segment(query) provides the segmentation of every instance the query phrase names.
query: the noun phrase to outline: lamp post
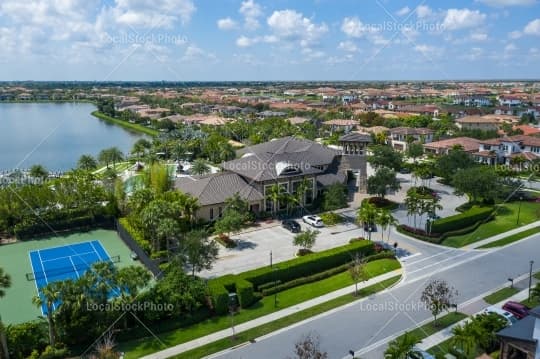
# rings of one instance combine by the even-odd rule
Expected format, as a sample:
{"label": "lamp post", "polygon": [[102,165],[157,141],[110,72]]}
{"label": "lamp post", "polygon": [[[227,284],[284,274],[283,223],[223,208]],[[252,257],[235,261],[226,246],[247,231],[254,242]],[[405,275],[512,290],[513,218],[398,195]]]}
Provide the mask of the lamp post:
{"label": "lamp post", "polygon": [[270,268],[272,268],[272,263],[273,265],[272,261],[272,257],[273,255],[271,250],[270,253]]}
{"label": "lamp post", "polygon": [[510,288],[513,288],[513,284],[514,280],[513,278],[508,278],[508,280],[510,283]]}
{"label": "lamp post", "polygon": [[529,303],[531,299],[531,295],[532,277],[532,271],[534,262],[532,259],[530,262],[530,272],[528,290],[528,299]]}
{"label": "lamp post", "polygon": [[522,201],[523,197],[521,194],[519,197],[519,202],[517,218],[516,225],[519,225],[520,214]]}

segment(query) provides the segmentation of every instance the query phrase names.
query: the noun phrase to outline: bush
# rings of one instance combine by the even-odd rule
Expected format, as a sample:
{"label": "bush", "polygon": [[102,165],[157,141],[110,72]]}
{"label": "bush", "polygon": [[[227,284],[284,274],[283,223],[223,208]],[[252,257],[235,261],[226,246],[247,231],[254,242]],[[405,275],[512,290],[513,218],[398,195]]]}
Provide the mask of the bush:
{"label": "bush", "polygon": [[366,240],[365,238],[361,237],[355,237],[357,238],[353,238],[349,240],[349,244],[351,244],[362,241]]}
{"label": "bush", "polygon": [[343,216],[333,212],[328,212],[320,215],[320,217],[325,225],[328,226],[333,226],[344,222],[344,220]]}
{"label": "bush", "polygon": [[11,325],[6,326],[6,334],[8,346],[11,356],[11,358],[18,359],[26,358],[32,354],[32,350],[35,349],[41,352],[47,345],[48,338],[47,329],[47,324],[43,321],[32,321],[19,324]]}
{"label": "bush", "polygon": [[300,257],[280,263],[278,268],[273,268],[265,267],[242,273],[241,276],[253,284],[257,291],[260,285],[277,280],[284,282],[289,281],[333,268],[349,262],[352,256],[357,253],[364,255],[371,255],[374,251],[372,242],[368,241],[362,241],[336,248],[312,254],[308,256]]}
{"label": "bush", "polygon": [[437,233],[441,234],[452,231],[460,229],[470,226],[478,222],[483,221],[487,219],[492,216],[494,210],[493,207],[472,207],[471,209],[459,214],[452,216],[435,220],[432,224],[431,231],[433,233]]}
{"label": "bush", "polygon": [[132,226],[128,219],[129,218],[121,218],[117,221],[131,237],[137,244],[142,249],[149,254],[152,252],[152,247],[150,241],[145,239],[143,233],[136,228],[137,227]]}
{"label": "bush", "polygon": [[249,282],[243,279],[238,279],[236,282],[236,291],[239,299],[239,303],[242,308],[246,308],[250,306],[255,300],[254,295],[253,285]]}
{"label": "bush", "polygon": [[228,236],[225,234],[221,233],[215,237],[216,241],[222,245],[227,248],[235,248],[237,245],[237,243]]}
{"label": "bush", "polygon": [[390,200],[386,198],[378,197],[370,197],[368,198],[363,200],[362,202],[367,201],[367,202],[372,204],[376,207],[380,209],[386,209],[393,210],[399,207],[399,204]]}
{"label": "bush", "polygon": [[210,280],[209,285],[209,289],[212,300],[212,305],[213,309],[216,314],[220,315],[228,313],[228,309],[229,293],[227,289],[223,285],[219,283],[213,283]]}

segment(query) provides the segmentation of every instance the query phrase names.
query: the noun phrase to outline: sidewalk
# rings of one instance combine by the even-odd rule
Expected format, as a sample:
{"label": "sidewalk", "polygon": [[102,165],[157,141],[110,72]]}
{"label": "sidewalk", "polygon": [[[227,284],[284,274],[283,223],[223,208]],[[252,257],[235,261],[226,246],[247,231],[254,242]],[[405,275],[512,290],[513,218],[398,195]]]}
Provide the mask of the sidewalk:
{"label": "sidewalk", "polygon": [[[235,333],[240,333],[296,313],[345,295],[355,292],[355,285],[352,285],[326,294],[298,304],[255,319],[250,321],[235,325]],[[225,338],[230,337],[232,333],[230,328],[228,328],[175,346],[143,357],[143,359],[158,359],[167,358]],[[365,282],[358,284],[358,289],[360,289],[376,284],[393,277],[402,274],[402,268],[373,278]]]}
{"label": "sidewalk", "polygon": [[[454,324],[430,336],[423,339],[421,343],[417,344],[418,348],[425,351],[447,340],[452,337],[452,329],[458,325],[462,325],[470,320],[470,318],[466,318],[461,321]],[[494,306],[498,307],[502,307],[506,302],[511,300],[520,302],[528,298],[528,287],[527,287],[514,295],[500,302],[493,305]],[[473,315],[480,313],[484,309],[492,305],[486,303],[481,299],[477,300],[483,302],[482,309],[474,313]],[[528,277],[520,280],[519,283],[514,285],[516,288],[519,284],[528,283]],[[537,281],[537,280],[533,278],[533,287]],[[474,305],[474,303],[470,303],[470,305]]]}
{"label": "sidewalk", "polygon": [[535,222],[531,223],[509,231],[505,232],[499,234],[485,239],[477,242],[475,242],[460,248],[463,249],[474,249],[480,247],[484,245],[504,238],[514,234],[519,233],[524,231],[535,227],[540,226],[540,220]]}

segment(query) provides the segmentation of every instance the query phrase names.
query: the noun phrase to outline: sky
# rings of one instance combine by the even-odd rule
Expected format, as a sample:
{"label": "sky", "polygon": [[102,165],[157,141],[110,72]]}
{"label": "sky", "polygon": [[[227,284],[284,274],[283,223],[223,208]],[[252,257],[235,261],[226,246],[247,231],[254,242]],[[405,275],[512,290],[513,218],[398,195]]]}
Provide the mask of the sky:
{"label": "sky", "polygon": [[0,0],[0,81],[21,80],[164,81],[302,81],[335,80],[352,81],[375,80],[536,79],[540,78],[540,0],[457,0],[453,1],[387,0],[100,0]]}

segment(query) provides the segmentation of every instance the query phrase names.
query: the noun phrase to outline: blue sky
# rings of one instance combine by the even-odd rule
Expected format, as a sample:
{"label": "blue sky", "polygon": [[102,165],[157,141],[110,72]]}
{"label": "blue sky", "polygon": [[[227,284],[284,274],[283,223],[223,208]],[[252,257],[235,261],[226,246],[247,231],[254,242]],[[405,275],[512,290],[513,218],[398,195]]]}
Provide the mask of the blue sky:
{"label": "blue sky", "polygon": [[0,7],[0,80],[168,80],[172,81],[213,80],[382,80],[540,78],[540,0],[405,1],[397,0],[272,0],[1,0]]}

